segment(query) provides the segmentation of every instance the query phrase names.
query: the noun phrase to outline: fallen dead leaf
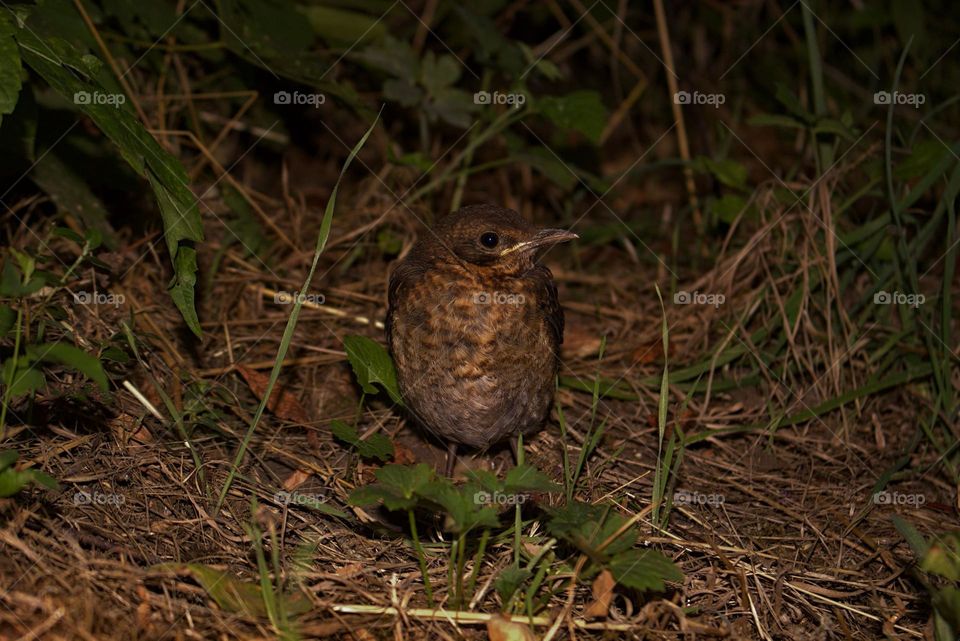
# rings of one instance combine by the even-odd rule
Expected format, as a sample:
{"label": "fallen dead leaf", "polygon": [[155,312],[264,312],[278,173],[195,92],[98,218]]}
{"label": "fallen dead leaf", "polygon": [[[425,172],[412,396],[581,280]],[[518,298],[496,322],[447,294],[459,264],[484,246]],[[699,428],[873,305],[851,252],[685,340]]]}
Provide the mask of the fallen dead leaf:
{"label": "fallen dead leaf", "polygon": [[[295,396],[276,384],[267,403],[267,407],[273,413],[280,418],[301,424],[309,422],[308,415]],[[269,376],[239,364],[237,369],[255,395],[262,399],[268,386]]]}
{"label": "fallen dead leaf", "polygon": [[609,570],[604,569],[596,578],[592,585],[593,602],[587,607],[584,613],[584,618],[605,618],[608,614],[613,596],[613,592],[616,582],[612,574]]}
{"label": "fallen dead leaf", "polygon": [[497,614],[487,622],[487,630],[490,641],[535,641],[533,633],[529,627],[523,624],[511,621]]}
{"label": "fallen dead leaf", "polygon": [[312,473],[307,471],[299,470],[294,470],[283,482],[283,489],[289,492],[294,490],[302,485],[311,477]]}
{"label": "fallen dead leaf", "polygon": [[416,463],[416,458],[412,450],[408,447],[402,444],[394,443],[394,454],[393,463],[401,465],[408,465]]}

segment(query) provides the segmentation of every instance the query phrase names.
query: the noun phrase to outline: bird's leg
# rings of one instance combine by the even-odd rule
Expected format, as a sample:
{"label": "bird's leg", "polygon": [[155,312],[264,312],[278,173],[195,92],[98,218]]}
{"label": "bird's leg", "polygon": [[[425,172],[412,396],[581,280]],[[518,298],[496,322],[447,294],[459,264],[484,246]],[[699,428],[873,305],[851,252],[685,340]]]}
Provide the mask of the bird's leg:
{"label": "bird's leg", "polygon": [[457,442],[450,441],[448,445],[445,474],[447,478],[452,478],[455,470],[456,462]]}
{"label": "bird's leg", "polygon": [[519,436],[514,436],[509,439],[509,443],[510,447],[513,457],[515,465],[520,465],[521,461],[518,442]]}

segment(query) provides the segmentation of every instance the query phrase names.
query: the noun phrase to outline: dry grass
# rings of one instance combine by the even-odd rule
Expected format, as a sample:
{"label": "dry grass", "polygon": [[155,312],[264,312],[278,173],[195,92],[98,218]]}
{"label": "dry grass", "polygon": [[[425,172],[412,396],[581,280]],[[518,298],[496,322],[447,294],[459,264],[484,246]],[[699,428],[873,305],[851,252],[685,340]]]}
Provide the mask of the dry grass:
{"label": "dry grass", "polygon": [[[258,260],[229,247],[201,308],[207,334],[201,345],[188,340],[164,293],[166,262],[153,253],[129,271],[139,253],[131,246],[107,258],[115,272],[128,275],[99,286],[128,297],[122,310],[67,305],[67,323],[81,342],[104,343],[129,321],[144,361],[121,373],[160,411],[159,421],[125,389],[80,405],[68,397],[81,383],[65,378],[38,399],[32,419],[9,434],[28,462],[49,471],[64,486],[59,493],[34,492],[1,502],[0,571],[5,578],[0,615],[2,638],[267,638],[276,634],[268,619],[218,608],[193,574],[160,565],[198,562],[255,583],[259,578],[247,523],[274,535],[286,583],[310,601],[309,611],[295,620],[302,637],[375,638],[447,638],[483,636],[481,625],[498,607],[490,582],[510,561],[510,544],[497,542],[486,557],[471,612],[454,621],[426,610],[416,557],[386,516],[344,507],[350,489],[371,479],[370,466],[354,460],[326,429],[331,419],[352,420],[359,400],[341,346],[342,335],[360,332],[379,339],[379,330],[357,319],[382,319],[388,263],[370,239],[386,227],[412,243],[416,226],[379,191],[374,178],[361,179],[345,196],[317,281],[326,305],[303,313],[280,384],[296,395],[312,420],[295,425],[268,414],[221,515],[209,511],[257,400],[233,365],[264,369],[270,365],[287,312],[260,289],[295,289],[307,268],[310,234],[320,215],[296,184],[281,206],[280,194],[259,197],[300,250],[292,254],[278,244],[266,259],[278,276],[273,278]],[[701,274],[677,273],[682,289],[725,294],[722,307],[667,305],[673,368],[696,363],[739,344],[757,354],[755,384],[688,396],[679,386],[671,389],[669,427],[705,437],[686,451],[675,490],[719,499],[676,506],[664,531],[642,517],[643,540],[676,559],[687,579],[660,596],[618,591],[608,620],[584,622],[581,611],[591,600],[588,584],[578,587],[562,630],[583,639],[608,628],[633,638],[673,638],[686,635],[770,639],[924,637],[928,598],[910,574],[911,554],[889,521],[893,507],[879,506],[862,515],[877,476],[905,446],[917,415],[916,391],[905,385],[787,428],[736,430],[815,405],[864,381],[871,369],[854,326],[825,327],[822,305],[840,306],[848,296],[837,288],[831,261],[821,254],[823,232],[806,211],[788,210],[763,189],[754,196],[763,220],[734,227],[715,264]],[[569,321],[564,374],[590,382],[596,373],[598,336],[609,336],[600,374],[636,391],[638,401],[601,400],[598,412],[610,426],[577,494],[582,500],[612,500],[628,515],[649,505],[657,454],[656,387],[642,382],[660,374],[659,311],[651,283],[662,278],[665,265],[626,261],[612,245],[548,255],[558,278]],[[557,479],[562,473],[558,451],[567,446],[575,457],[591,412],[590,395],[562,388],[558,397],[570,426],[570,442],[562,443],[554,422],[528,444],[528,460]],[[758,329],[785,323],[784,300],[815,277],[828,284],[823,295],[803,295],[804,308],[780,357],[763,355],[745,340]],[[897,490],[925,495],[925,505],[908,513],[921,532],[938,531],[950,512],[952,489],[930,473]],[[361,416],[361,431],[383,430],[419,460],[434,461],[438,455],[391,408],[374,402]],[[347,521],[275,502],[276,491],[297,485],[297,492],[314,494],[350,513]],[[152,382],[155,378],[184,417],[191,447],[203,463],[202,478]],[[440,546],[428,545],[431,579],[443,609],[448,568]],[[747,374],[721,364],[701,378],[709,386]],[[568,598],[559,588],[540,623],[552,623]],[[77,504],[80,491],[116,497],[111,504]],[[936,456],[921,447],[911,465],[919,470],[935,462]],[[826,215],[816,189],[809,196],[813,215]],[[304,543],[313,549],[302,568],[294,562]],[[28,247],[34,239],[21,227],[15,243]],[[543,528],[534,523],[524,531],[536,540]],[[215,242],[204,253],[207,261],[218,248]],[[251,515],[251,495],[261,506]],[[424,538],[438,541],[435,527]]]}

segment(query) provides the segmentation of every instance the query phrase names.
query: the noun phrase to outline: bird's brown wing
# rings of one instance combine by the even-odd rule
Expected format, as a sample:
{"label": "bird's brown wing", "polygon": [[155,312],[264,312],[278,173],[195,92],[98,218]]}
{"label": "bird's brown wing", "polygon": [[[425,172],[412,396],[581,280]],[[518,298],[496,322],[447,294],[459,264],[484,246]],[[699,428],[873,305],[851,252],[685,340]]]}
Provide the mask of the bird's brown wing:
{"label": "bird's brown wing", "polygon": [[388,289],[388,309],[385,321],[385,331],[388,348],[393,351],[392,336],[393,317],[398,311],[399,302],[405,290],[414,284],[424,272],[424,268],[418,261],[412,260],[409,257],[396,266],[390,278]]}
{"label": "bird's brown wing", "polygon": [[531,270],[530,275],[536,284],[537,294],[537,303],[544,316],[548,328],[552,336],[554,345],[557,351],[563,342],[564,322],[564,314],[558,298],[558,293],[550,270],[546,266],[538,265]]}

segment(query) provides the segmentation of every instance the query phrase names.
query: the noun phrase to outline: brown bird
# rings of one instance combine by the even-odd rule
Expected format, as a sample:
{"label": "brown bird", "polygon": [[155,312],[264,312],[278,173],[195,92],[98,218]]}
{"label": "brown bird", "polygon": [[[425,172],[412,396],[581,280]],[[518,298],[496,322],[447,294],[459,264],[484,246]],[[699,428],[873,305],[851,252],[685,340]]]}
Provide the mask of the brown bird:
{"label": "brown bird", "polygon": [[386,331],[405,404],[424,429],[448,443],[447,475],[452,473],[458,444],[483,450],[508,438],[516,454],[516,434],[534,432],[546,419],[554,393],[564,321],[550,270],[534,261],[540,249],[577,238],[576,234],[561,229],[537,229],[514,211],[491,205],[467,206],[447,216],[419,240],[391,275]]}

